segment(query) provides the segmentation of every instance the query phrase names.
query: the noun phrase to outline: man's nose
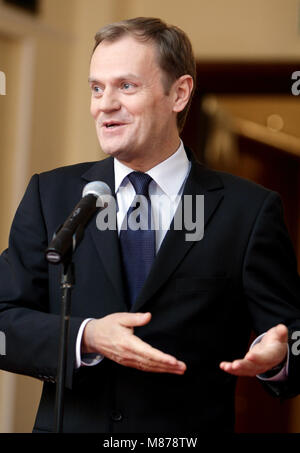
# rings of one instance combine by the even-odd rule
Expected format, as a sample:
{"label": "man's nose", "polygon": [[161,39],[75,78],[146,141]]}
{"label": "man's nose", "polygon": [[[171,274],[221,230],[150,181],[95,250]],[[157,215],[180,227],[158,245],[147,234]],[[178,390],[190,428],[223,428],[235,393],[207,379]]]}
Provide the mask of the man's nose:
{"label": "man's nose", "polygon": [[99,100],[98,109],[104,112],[108,112],[112,111],[119,110],[121,106],[120,103],[118,96],[115,90],[108,88],[106,88],[103,93],[100,99]]}

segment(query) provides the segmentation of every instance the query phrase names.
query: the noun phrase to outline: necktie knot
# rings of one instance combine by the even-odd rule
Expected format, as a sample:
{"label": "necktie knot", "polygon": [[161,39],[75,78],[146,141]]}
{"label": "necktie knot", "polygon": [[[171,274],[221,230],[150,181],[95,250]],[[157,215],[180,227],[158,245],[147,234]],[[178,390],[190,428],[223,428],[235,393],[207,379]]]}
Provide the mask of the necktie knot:
{"label": "necktie knot", "polygon": [[149,195],[148,191],[149,185],[152,180],[151,176],[145,173],[141,172],[134,171],[128,175],[128,178],[132,184],[134,188],[137,195],[142,195],[146,197],[150,196]]}

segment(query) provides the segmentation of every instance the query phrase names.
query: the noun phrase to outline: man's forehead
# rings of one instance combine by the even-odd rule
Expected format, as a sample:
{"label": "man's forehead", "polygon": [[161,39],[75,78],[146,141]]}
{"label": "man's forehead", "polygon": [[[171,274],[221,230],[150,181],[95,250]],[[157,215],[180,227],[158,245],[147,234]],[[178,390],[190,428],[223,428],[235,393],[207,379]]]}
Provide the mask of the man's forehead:
{"label": "man's forehead", "polygon": [[[118,76],[116,73],[115,77],[114,77],[116,81],[121,80],[128,79],[132,80],[139,79],[139,75],[131,72],[132,73],[120,73]],[[98,82],[99,80],[97,76],[98,75],[91,74],[88,78],[88,82],[91,83]]]}
{"label": "man's forehead", "polygon": [[153,60],[151,59],[156,59],[156,49],[155,44],[149,41],[142,42],[130,35],[126,35],[112,41],[108,40],[103,40],[96,48],[92,56],[92,60],[100,61],[104,59],[107,62],[111,61],[113,62],[115,58],[118,58],[118,61],[124,63],[130,60],[130,62],[135,61],[137,62],[142,59]]}
{"label": "man's forehead", "polygon": [[157,61],[155,49],[153,44],[141,42],[130,36],[126,36],[115,41],[104,41],[99,44],[91,58],[90,73],[90,78],[96,77],[99,73],[103,74],[108,71],[115,78],[124,78],[125,75],[136,78],[148,71],[161,71]]}

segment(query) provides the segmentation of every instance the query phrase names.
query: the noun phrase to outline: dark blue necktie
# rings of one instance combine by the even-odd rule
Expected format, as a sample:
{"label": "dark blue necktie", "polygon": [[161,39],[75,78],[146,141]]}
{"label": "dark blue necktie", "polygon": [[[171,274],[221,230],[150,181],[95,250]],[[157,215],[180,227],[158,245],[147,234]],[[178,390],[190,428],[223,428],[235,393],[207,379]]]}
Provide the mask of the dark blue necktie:
{"label": "dark blue necktie", "polygon": [[132,204],[129,209],[122,225],[120,236],[121,249],[128,292],[129,304],[133,304],[143,286],[155,257],[155,230],[151,226],[151,204],[149,196],[148,188],[152,178],[148,174],[140,172],[133,172],[127,175],[135,190],[136,194]]}

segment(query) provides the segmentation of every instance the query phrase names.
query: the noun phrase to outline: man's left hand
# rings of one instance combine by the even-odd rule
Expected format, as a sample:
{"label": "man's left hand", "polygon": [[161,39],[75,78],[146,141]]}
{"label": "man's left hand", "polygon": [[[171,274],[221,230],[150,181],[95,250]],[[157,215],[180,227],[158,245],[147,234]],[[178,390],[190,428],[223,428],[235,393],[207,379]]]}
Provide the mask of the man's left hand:
{"label": "man's left hand", "polygon": [[238,376],[255,376],[266,372],[283,362],[287,355],[288,328],[283,324],[279,324],[267,331],[260,342],[253,346],[251,350],[248,351],[244,358],[236,360],[232,362],[220,362],[220,368],[226,372]]}

